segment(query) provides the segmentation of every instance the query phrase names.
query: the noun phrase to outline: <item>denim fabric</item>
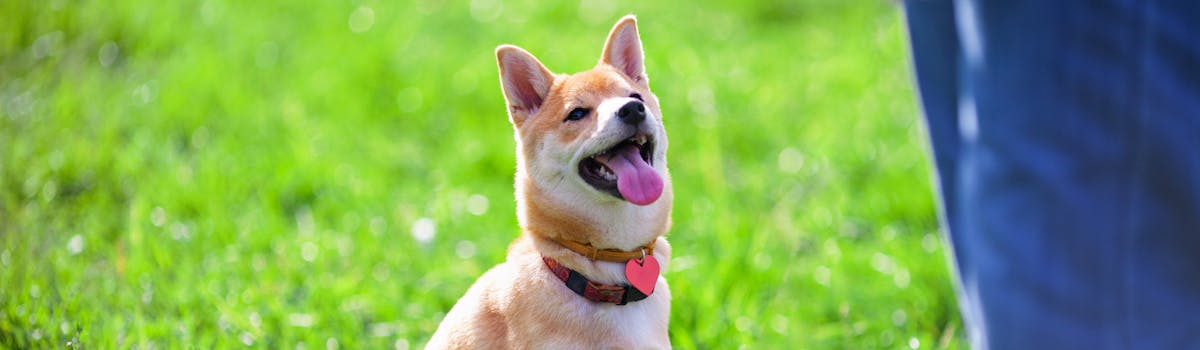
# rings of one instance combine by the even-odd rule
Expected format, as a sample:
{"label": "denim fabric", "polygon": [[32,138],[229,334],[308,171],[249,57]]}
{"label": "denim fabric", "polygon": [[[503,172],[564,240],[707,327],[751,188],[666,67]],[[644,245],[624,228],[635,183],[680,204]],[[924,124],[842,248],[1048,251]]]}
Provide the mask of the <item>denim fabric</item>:
{"label": "denim fabric", "polygon": [[939,178],[942,216],[956,263],[960,303],[972,342],[976,349],[1200,349],[1200,1],[1046,1],[1042,0],[964,1],[908,0],[905,4],[917,79]]}

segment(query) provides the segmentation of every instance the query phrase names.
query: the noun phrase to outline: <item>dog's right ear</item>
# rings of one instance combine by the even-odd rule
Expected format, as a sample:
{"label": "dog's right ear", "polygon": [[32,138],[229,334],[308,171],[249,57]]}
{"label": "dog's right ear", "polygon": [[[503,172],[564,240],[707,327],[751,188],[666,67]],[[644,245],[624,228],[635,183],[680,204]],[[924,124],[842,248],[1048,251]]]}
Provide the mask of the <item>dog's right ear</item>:
{"label": "dog's right ear", "polygon": [[526,119],[534,115],[545,101],[554,80],[554,75],[531,54],[521,48],[510,45],[501,45],[496,50],[502,88],[507,102],[509,117],[514,126],[518,126]]}

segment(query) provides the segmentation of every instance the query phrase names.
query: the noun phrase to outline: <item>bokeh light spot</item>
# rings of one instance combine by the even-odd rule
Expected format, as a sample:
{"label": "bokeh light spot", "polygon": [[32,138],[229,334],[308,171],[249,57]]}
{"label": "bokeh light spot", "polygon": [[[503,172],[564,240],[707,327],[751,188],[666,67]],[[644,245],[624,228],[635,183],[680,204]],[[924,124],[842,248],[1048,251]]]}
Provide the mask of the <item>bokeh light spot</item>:
{"label": "bokeh light spot", "polygon": [[32,53],[34,58],[39,60],[49,56],[55,56],[62,40],[64,35],[61,31],[55,31],[43,35],[37,38],[32,47]]}
{"label": "bokeh light spot", "polygon": [[473,18],[480,22],[489,22],[499,17],[503,9],[503,4],[496,0],[472,0],[470,6],[470,13]]}
{"label": "bokeh light spot", "polygon": [[372,271],[372,277],[377,281],[383,282],[387,280],[390,276],[390,269],[387,265],[383,264],[376,264]]}
{"label": "bokeh light spot", "polygon": [[804,156],[796,149],[788,146],[779,153],[777,161],[778,168],[783,172],[791,174],[796,173],[802,169],[804,164]]}
{"label": "bokeh light spot", "polygon": [[894,260],[889,256],[880,252],[876,252],[872,257],[871,262],[871,266],[876,270],[882,273],[890,273],[894,270],[895,266]]}
{"label": "bokeh light spot", "polygon": [[614,9],[615,2],[604,0],[581,0],[578,9],[578,15],[581,20],[595,24],[603,23],[611,20],[612,15],[611,14]]}
{"label": "bokeh light spot", "polygon": [[787,334],[789,320],[786,316],[780,315],[775,315],[772,320],[772,329],[781,334]]}
{"label": "bokeh light spot", "polygon": [[423,217],[414,221],[411,230],[411,234],[415,240],[421,243],[429,243],[434,237],[436,233],[436,224],[432,219]]}
{"label": "bokeh light spot", "polygon": [[489,206],[489,201],[487,197],[480,194],[474,194],[467,198],[467,203],[466,208],[469,213],[473,215],[478,216],[485,214],[488,210]]}
{"label": "bokeh light spot", "polygon": [[907,288],[911,282],[911,277],[910,273],[907,269],[899,266],[893,274],[893,281],[896,286],[901,289]]}
{"label": "bokeh light spot", "polygon": [[132,97],[134,105],[143,106],[148,104],[154,99],[155,95],[154,87],[152,83],[146,83],[140,85],[132,91]]}
{"label": "bokeh light spot", "polygon": [[702,83],[696,83],[688,93],[688,101],[692,107],[695,113],[692,117],[694,123],[697,127],[706,129],[715,127],[716,123],[716,110],[713,91],[710,87]]}
{"label": "bokeh light spot", "polygon": [[166,222],[166,215],[165,210],[161,207],[155,207],[151,213],[151,223],[156,227],[162,227]]}
{"label": "bokeh light spot", "polygon": [[735,321],[735,328],[740,332],[746,333],[750,331],[753,325],[753,321],[749,317],[743,316],[739,316]]}
{"label": "bokeh light spot", "polygon": [[905,325],[907,321],[907,314],[902,310],[898,309],[893,312],[892,317],[893,324],[897,327],[901,327]]}
{"label": "bokeh light spot", "polygon": [[57,183],[53,180],[49,180],[44,184],[41,192],[42,196],[46,202],[53,201],[57,195],[58,190]]}
{"label": "bokeh light spot", "polygon": [[98,51],[98,59],[101,66],[107,68],[113,65],[119,56],[120,52],[119,46],[115,42],[109,41],[104,43]]}
{"label": "bokeh light spot", "polygon": [[352,32],[359,33],[363,33],[370,30],[374,23],[375,19],[374,11],[370,7],[360,6],[352,12],[349,18],[349,27]]}
{"label": "bokeh light spot", "polygon": [[940,243],[937,235],[932,233],[926,233],[923,237],[921,243],[922,248],[927,252],[931,253],[935,252],[938,248]]}
{"label": "bokeh light spot", "polygon": [[828,286],[830,282],[831,276],[831,271],[828,267],[824,266],[818,266],[814,271],[813,276],[815,281],[823,286]]}
{"label": "bokeh light spot", "polygon": [[67,250],[70,255],[76,255],[83,251],[84,245],[84,240],[82,236],[78,234],[71,236],[68,242],[67,246]]}
{"label": "bokeh light spot", "polygon": [[305,313],[294,313],[288,315],[288,324],[294,327],[304,328],[308,328],[313,326],[315,322],[315,318],[313,315]]}
{"label": "bokeh light spot", "polygon": [[318,248],[313,242],[307,242],[302,245],[301,250],[301,255],[302,259],[308,262],[312,262],[315,261],[318,252]]}
{"label": "bokeh light spot", "polygon": [[181,222],[177,222],[171,225],[171,235],[174,240],[185,240],[191,238],[191,227],[187,224]]}
{"label": "bokeh light spot", "polygon": [[298,209],[294,215],[298,232],[302,236],[311,236],[315,231],[315,220],[309,207],[305,206]]}
{"label": "bokeh light spot", "polygon": [[476,248],[475,244],[471,241],[467,240],[463,240],[458,242],[455,247],[456,253],[461,259],[468,259],[472,257],[476,254]]}
{"label": "bokeh light spot", "polygon": [[386,229],[386,221],[381,217],[377,216],[370,219],[369,229],[372,234],[378,236],[383,234]]}

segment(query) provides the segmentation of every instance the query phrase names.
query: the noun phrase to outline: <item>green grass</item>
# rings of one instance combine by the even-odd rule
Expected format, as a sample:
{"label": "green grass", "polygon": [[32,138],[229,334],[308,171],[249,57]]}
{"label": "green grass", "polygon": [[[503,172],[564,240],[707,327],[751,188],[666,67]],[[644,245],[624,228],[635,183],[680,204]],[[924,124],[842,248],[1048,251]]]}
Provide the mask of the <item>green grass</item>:
{"label": "green grass", "polygon": [[[512,191],[513,141],[498,83],[493,47],[506,42],[525,47],[558,73],[590,69],[613,22],[624,13],[638,13],[652,87],[663,103],[676,196],[673,232],[671,341],[679,348],[965,348],[936,219],[926,147],[911,84],[902,16],[895,4],[883,1],[704,1],[686,5],[592,1],[539,4],[529,1],[414,2],[172,1],[73,2],[55,1],[0,1],[0,198],[0,348],[217,348],[421,347],[450,307],[483,271],[502,260],[507,245],[518,235]],[[434,223],[435,237],[424,244],[413,238],[414,227]]]}

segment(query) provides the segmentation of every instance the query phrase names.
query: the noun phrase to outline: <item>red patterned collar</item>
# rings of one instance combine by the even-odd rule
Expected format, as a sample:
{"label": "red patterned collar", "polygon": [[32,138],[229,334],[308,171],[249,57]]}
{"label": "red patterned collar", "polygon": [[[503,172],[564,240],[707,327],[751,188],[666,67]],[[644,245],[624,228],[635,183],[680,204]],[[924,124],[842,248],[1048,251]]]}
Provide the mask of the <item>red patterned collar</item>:
{"label": "red patterned collar", "polygon": [[628,303],[643,300],[649,296],[631,286],[626,286],[599,284],[589,280],[577,272],[562,265],[558,261],[543,255],[543,260],[554,275],[565,283],[570,290],[588,300],[595,302],[610,303],[618,305],[624,305]]}

